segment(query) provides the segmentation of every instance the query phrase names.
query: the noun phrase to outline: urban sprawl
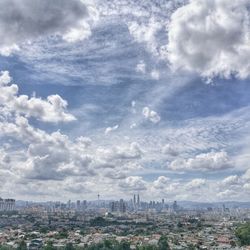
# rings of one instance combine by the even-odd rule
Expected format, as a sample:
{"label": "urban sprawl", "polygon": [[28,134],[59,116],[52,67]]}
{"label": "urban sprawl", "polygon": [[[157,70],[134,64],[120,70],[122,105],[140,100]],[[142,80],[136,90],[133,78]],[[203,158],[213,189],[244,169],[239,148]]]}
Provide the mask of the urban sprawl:
{"label": "urban sprawl", "polygon": [[[249,229],[250,213],[250,207],[243,206],[221,204],[181,205],[177,201],[167,202],[163,199],[159,201],[142,201],[138,193],[129,200],[101,200],[99,194],[97,200],[93,201],[82,200],[63,202],[36,202],[16,201],[12,199],[0,199],[0,249],[106,249],[135,249],[140,250],[171,249],[249,249],[247,234],[250,239]],[[245,233],[246,237],[241,235]]]}

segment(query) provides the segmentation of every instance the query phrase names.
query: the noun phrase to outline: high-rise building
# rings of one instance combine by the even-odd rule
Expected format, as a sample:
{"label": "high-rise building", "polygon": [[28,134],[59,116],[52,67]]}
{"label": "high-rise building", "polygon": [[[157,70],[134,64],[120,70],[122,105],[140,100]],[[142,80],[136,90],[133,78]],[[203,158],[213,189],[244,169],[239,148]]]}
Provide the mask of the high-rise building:
{"label": "high-rise building", "polygon": [[137,198],[137,205],[139,208],[140,204],[140,197],[138,193]]}
{"label": "high-rise building", "polygon": [[87,200],[83,200],[82,204],[84,211],[87,207]]}
{"label": "high-rise building", "polygon": [[72,208],[71,200],[70,199],[67,203],[67,208],[70,209]]}
{"label": "high-rise building", "polygon": [[110,207],[111,212],[115,212],[115,202],[111,202]]}
{"label": "high-rise building", "polygon": [[81,204],[80,200],[77,200],[76,204],[76,208],[79,212],[81,209]]}
{"label": "high-rise building", "polygon": [[117,201],[113,201],[112,203],[111,201],[110,208],[111,212],[118,212],[119,210],[119,202]]}
{"label": "high-rise building", "polygon": [[177,201],[174,201],[173,206],[173,211],[177,211],[178,209]]}
{"label": "high-rise building", "polygon": [[126,205],[123,199],[120,199],[119,206],[119,210],[121,213],[125,213],[126,211]]}
{"label": "high-rise building", "polygon": [[87,206],[87,200],[85,200],[84,199],[83,204]]}
{"label": "high-rise building", "polygon": [[112,212],[116,212],[125,213],[126,211],[126,202],[122,199],[118,200],[120,201],[114,201],[110,202],[110,211]]}
{"label": "high-rise building", "polygon": [[223,212],[227,211],[226,210],[226,207],[224,203],[223,205]]}
{"label": "high-rise building", "polygon": [[13,199],[4,199],[0,198],[0,211],[14,211],[15,209],[15,200]]}

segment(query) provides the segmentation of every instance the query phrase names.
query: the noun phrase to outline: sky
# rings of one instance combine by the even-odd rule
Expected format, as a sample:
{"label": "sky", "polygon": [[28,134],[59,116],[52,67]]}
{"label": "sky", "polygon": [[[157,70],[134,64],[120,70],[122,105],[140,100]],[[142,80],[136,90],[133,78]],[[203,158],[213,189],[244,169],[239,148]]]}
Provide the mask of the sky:
{"label": "sky", "polygon": [[140,194],[142,200],[163,199],[167,201],[182,200],[205,202],[228,201],[250,201],[250,84],[250,0],[231,1],[227,0],[81,0],[0,0],[0,9],[0,196],[33,201],[80,199],[95,200],[100,193],[100,199],[130,199],[133,194]]}

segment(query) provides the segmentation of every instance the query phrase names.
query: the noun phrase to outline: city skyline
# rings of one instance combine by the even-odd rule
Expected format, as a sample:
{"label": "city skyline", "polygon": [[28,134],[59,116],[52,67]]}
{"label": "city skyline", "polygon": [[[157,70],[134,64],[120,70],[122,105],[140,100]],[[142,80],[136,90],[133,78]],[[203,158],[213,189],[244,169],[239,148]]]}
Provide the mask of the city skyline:
{"label": "city skyline", "polygon": [[148,202],[154,196],[154,200],[208,202],[221,202],[225,201],[250,202],[250,171],[249,167],[250,151],[250,87],[249,83],[250,71],[250,3],[246,0],[231,2],[224,0],[165,0],[161,1],[101,0],[23,0],[21,4],[18,0],[1,0],[0,5],[0,56],[0,197],[35,201],[80,199],[93,200],[130,199],[135,193]]}
{"label": "city skyline", "polygon": [[43,210],[50,213],[63,212],[71,211],[84,213],[89,212],[93,212],[94,216],[101,215],[109,215],[106,213],[127,213],[142,212],[165,213],[176,213],[180,212],[183,213],[191,211],[200,211],[204,212],[219,211],[229,212],[230,210],[235,211],[242,211],[246,212],[250,207],[250,202],[237,202],[233,201],[217,202],[203,202],[181,201],[172,201],[163,199],[159,200],[153,200],[155,199],[145,200],[141,199],[139,195],[134,196],[129,199],[123,199],[123,198],[107,200],[86,200],[82,199],[63,201],[56,200],[44,201],[27,201],[17,200],[10,198],[6,198],[4,199],[0,197],[0,212],[20,212],[26,209],[34,209],[34,211],[38,212]]}

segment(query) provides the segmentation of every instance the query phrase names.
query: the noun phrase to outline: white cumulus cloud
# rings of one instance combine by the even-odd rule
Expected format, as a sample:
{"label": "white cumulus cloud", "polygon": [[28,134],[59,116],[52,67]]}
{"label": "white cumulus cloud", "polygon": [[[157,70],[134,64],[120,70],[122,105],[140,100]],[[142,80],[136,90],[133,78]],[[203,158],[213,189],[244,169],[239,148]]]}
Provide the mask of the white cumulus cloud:
{"label": "white cumulus cloud", "polygon": [[188,4],[179,8],[173,13],[169,27],[168,57],[174,69],[180,69],[200,74],[201,76],[211,78],[215,76],[219,76],[225,78],[229,78],[233,75],[242,79],[249,77],[250,73],[250,21],[249,14],[250,2],[246,0],[231,1],[225,0],[211,0],[207,1],[201,0],[190,0]]}
{"label": "white cumulus cloud", "polygon": [[170,184],[170,179],[167,177],[163,176],[159,176],[153,183],[153,187],[157,189],[165,189],[167,186],[168,185]]}
{"label": "white cumulus cloud", "polygon": [[186,189],[190,190],[194,189],[198,189],[205,185],[206,184],[206,180],[205,179],[197,178],[198,179],[193,179],[193,180],[187,183],[185,187],[186,187]]}
{"label": "white cumulus cloud", "polygon": [[240,178],[236,175],[231,175],[233,176],[229,176],[225,178],[222,182],[223,185],[236,185],[240,183]]}
{"label": "white cumulus cloud", "polygon": [[156,111],[152,110],[148,107],[144,107],[142,111],[143,116],[148,120],[154,123],[156,123],[160,122],[161,118]]}
{"label": "white cumulus cloud", "polygon": [[222,151],[218,152],[212,152],[201,154],[196,155],[194,158],[182,159],[177,159],[171,162],[170,167],[171,169],[176,170],[204,170],[214,171],[226,169],[232,167],[232,163],[229,158],[226,152]]}
{"label": "white cumulus cloud", "polygon": [[81,0],[52,0],[54,1],[46,0],[2,0],[0,3],[0,34],[1,38],[0,45],[0,54],[7,56],[12,52],[18,49],[18,45],[20,45],[24,42],[28,42],[42,36],[55,35],[59,35],[68,42],[71,42],[84,39],[91,34],[90,26],[88,23],[89,13],[88,8]]}
{"label": "white cumulus cloud", "polygon": [[124,180],[119,183],[119,186],[127,191],[136,191],[145,190],[146,188],[146,183],[141,176],[129,176]]}
{"label": "white cumulus cloud", "polygon": [[77,119],[74,116],[66,112],[67,105],[67,101],[63,99],[58,95],[52,95],[48,96],[46,100],[40,98],[32,97],[30,98],[26,95],[18,95],[18,85],[10,83],[12,80],[10,76],[8,71],[2,71],[0,74],[0,107],[1,107],[10,112],[14,112],[17,114],[21,114],[27,117],[34,117],[41,121],[48,122],[67,122],[72,121]]}

